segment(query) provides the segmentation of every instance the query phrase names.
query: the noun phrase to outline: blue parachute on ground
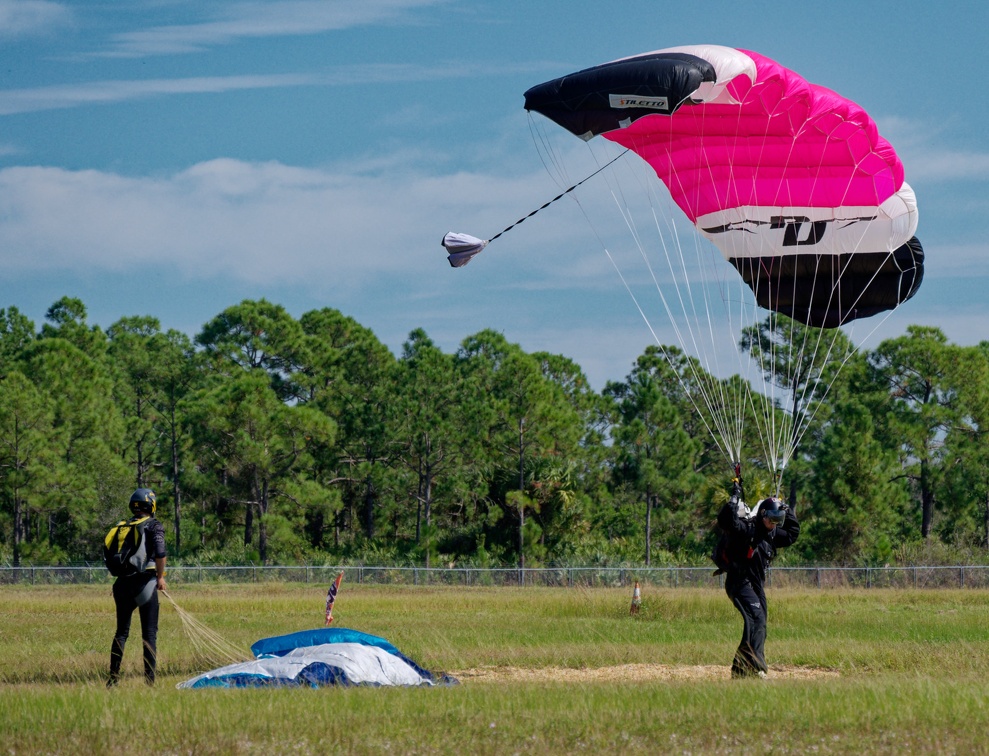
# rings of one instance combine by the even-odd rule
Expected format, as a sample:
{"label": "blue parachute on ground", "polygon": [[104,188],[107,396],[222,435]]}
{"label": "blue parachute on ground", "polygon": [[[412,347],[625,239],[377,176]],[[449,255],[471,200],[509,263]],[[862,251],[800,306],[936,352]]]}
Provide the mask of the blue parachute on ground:
{"label": "blue parachute on ground", "polygon": [[218,668],[178,684],[177,688],[240,687],[317,687],[330,685],[359,686],[422,686],[457,684],[456,680],[447,676],[438,676],[420,667],[385,639],[347,628],[322,628],[262,639],[251,646],[255,659]]}

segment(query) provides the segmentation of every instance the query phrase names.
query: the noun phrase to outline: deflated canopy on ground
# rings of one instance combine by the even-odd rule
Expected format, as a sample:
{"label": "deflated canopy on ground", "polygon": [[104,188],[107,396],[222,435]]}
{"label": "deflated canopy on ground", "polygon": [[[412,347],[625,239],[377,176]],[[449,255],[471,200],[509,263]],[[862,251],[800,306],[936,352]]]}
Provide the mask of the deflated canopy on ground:
{"label": "deflated canopy on ground", "polygon": [[457,684],[453,678],[435,675],[416,664],[385,639],[347,628],[322,628],[262,639],[251,645],[256,660],[232,664],[210,671],[178,684],[177,688],[237,687],[319,687],[327,685],[402,686],[427,686],[439,684]]}

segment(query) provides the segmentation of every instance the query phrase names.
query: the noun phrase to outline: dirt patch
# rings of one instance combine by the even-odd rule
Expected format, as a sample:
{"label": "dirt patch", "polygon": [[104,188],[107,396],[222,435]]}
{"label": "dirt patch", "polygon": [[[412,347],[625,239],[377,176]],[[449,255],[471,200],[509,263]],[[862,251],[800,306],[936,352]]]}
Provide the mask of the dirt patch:
{"label": "dirt patch", "polygon": [[[544,668],[484,667],[449,672],[452,676],[465,683],[555,682],[580,684],[609,682],[630,683],[653,681],[708,680],[730,679],[730,666],[699,665],[627,664],[607,667],[577,669],[553,667]],[[767,679],[815,679],[840,677],[836,670],[808,667],[779,665],[770,667]]]}

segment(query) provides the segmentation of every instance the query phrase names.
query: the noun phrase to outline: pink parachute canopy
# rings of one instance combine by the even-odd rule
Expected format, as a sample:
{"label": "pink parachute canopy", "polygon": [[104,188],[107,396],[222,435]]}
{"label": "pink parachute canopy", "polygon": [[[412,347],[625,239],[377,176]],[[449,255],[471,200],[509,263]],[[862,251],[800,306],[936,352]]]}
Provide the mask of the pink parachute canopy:
{"label": "pink parachute canopy", "polygon": [[651,164],[668,188],[677,204],[692,221],[709,213],[739,206],[837,207],[842,206],[878,206],[900,189],[904,180],[903,166],[890,144],[880,136],[874,122],[861,107],[826,88],[811,84],[795,73],[757,53],[738,50],[755,62],[755,82],[745,75],[734,77],[725,88],[734,102],[701,103],[680,109],[669,118],[641,118],[625,128],[609,132],[604,137],[631,149]]}
{"label": "pink parachute canopy", "polygon": [[526,92],[526,108],[543,114],[585,140],[599,135],[631,150],[650,164],[682,211],[739,271],[761,305],[813,325],[829,327],[895,307],[915,294],[923,275],[923,250],[914,235],[918,221],[916,200],[897,154],[862,107],[827,88],[818,86],[758,53],[713,45],[696,45],[665,49],[614,61],[540,84]]}

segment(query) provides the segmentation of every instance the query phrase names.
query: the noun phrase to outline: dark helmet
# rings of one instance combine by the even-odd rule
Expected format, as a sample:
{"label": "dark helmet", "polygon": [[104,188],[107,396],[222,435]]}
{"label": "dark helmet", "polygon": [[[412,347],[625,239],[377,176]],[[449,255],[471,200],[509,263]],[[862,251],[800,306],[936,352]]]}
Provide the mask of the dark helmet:
{"label": "dark helmet", "polygon": [[156,496],[154,492],[146,488],[138,488],[132,495],[130,499],[129,506],[133,513],[144,512],[154,515],[156,511]]}
{"label": "dark helmet", "polygon": [[772,496],[761,501],[758,506],[759,516],[767,518],[774,526],[782,524],[785,519],[785,510],[782,501]]}

